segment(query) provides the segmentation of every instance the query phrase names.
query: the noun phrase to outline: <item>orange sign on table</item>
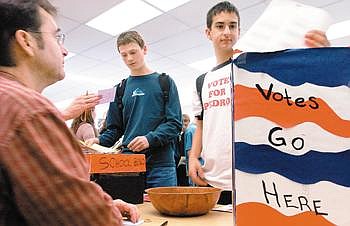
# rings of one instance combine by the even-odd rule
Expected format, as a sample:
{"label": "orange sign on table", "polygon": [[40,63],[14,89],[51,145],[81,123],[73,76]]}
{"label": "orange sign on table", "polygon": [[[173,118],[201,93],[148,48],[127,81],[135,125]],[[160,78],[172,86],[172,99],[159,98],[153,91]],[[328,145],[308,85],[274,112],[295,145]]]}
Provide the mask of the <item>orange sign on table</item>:
{"label": "orange sign on table", "polygon": [[129,172],[145,172],[146,168],[145,155],[141,154],[85,154],[85,159],[89,162],[90,168],[90,173],[108,173]]}

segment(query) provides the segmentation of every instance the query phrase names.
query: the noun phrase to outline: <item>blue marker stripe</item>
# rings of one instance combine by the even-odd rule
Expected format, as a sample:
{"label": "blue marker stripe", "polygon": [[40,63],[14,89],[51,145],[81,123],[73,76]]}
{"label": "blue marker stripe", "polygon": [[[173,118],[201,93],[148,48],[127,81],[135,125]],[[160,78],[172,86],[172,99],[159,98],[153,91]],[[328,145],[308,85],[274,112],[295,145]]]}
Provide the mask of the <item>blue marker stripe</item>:
{"label": "blue marker stripe", "polygon": [[266,73],[278,80],[289,85],[296,86],[302,85],[306,82],[322,86],[336,87],[343,85],[350,86],[350,48],[334,47],[332,48],[321,48],[299,49],[287,50],[268,53],[244,53],[234,60],[234,63],[240,68],[242,68],[251,72],[261,72]]}
{"label": "blue marker stripe", "polygon": [[273,172],[277,173],[293,181],[304,184],[312,184],[321,181],[328,181],[343,186],[350,187],[350,150],[338,153],[323,153],[315,151],[311,151],[301,156],[296,156],[281,152],[278,150],[268,145],[252,145],[242,142],[235,142],[235,167],[240,170],[247,173],[258,174]]}

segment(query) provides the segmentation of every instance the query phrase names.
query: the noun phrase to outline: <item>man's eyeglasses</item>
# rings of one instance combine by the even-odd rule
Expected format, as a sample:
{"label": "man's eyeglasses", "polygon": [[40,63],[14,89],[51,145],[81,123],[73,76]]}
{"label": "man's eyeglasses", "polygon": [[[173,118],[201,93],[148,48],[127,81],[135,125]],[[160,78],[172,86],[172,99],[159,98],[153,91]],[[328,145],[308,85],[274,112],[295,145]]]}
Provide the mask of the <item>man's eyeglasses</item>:
{"label": "man's eyeglasses", "polygon": [[66,37],[67,36],[63,33],[59,33],[55,35],[56,39],[58,43],[58,44],[63,45]]}
{"label": "man's eyeglasses", "polygon": [[[63,33],[58,33],[54,35],[56,36],[55,37],[57,41],[57,42],[59,45],[63,45],[66,37],[67,36]],[[30,31],[29,32],[41,34],[39,33],[53,33],[51,32],[35,31]]]}

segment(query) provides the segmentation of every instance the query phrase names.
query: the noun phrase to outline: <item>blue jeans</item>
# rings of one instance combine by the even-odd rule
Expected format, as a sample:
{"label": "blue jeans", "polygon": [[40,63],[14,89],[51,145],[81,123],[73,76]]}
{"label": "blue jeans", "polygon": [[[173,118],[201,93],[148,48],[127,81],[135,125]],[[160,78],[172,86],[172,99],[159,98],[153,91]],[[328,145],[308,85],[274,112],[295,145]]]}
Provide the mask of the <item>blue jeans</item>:
{"label": "blue jeans", "polygon": [[173,186],[177,186],[177,182],[176,169],[175,167],[153,167],[146,171],[146,188],[159,187]]}

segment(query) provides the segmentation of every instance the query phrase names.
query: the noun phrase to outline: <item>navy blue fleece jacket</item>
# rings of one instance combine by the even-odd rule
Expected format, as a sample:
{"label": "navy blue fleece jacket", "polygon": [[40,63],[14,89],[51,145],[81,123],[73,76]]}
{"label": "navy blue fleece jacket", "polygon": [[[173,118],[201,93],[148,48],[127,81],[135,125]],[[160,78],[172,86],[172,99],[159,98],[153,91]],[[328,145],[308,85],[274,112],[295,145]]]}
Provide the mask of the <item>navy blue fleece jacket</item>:
{"label": "navy blue fleece jacket", "polygon": [[182,128],[181,114],[181,108],[177,89],[174,82],[170,77],[169,82],[170,86],[169,93],[169,100],[164,104],[163,93],[160,86],[158,73],[141,76],[129,76],[127,80],[124,95],[122,100],[123,104],[123,118],[121,119],[119,109],[116,102],[110,103],[107,118],[107,130],[99,136],[100,145],[111,147],[124,133],[123,145],[126,146],[137,136],[146,136],[150,146],[148,149],[140,153],[146,154],[147,168],[153,165],[160,166],[175,166],[174,159],[174,153],[176,149],[176,139]]}

